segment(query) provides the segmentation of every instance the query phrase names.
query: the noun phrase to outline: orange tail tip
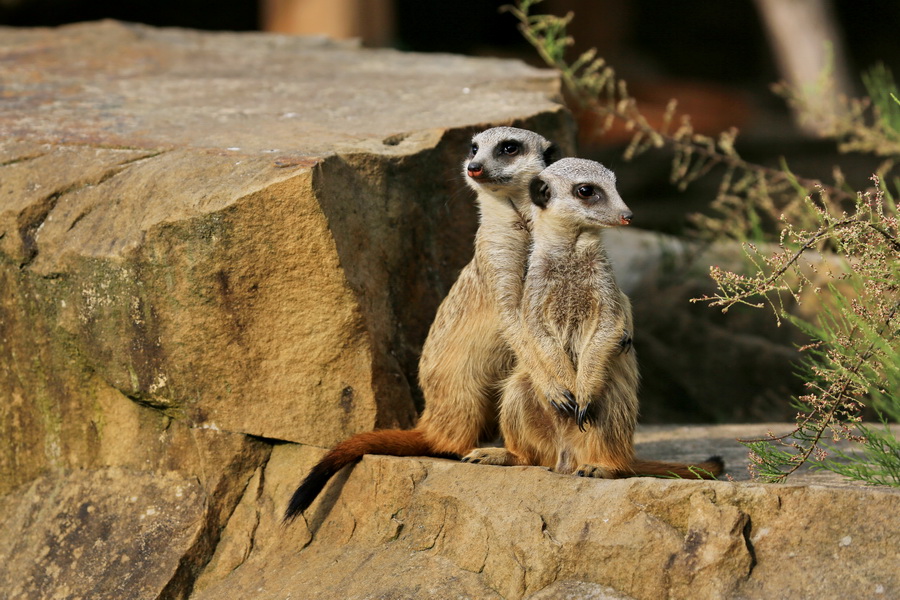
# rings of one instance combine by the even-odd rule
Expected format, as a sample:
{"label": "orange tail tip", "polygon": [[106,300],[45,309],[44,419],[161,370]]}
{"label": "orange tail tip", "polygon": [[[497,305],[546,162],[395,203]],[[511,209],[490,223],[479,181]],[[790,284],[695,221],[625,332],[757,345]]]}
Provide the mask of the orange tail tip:
{"label": "orange tail tip", "polygon": [[332,476],[344,467],[357,461],[367,454],[377,454],[395,456],[430,456],[446,458],[459,458],[454,454],[435,451],[419,430],[381,430],[358,434],[340,443],[331,450],[314,466],[292,496],[284,516],[285,523],[291,521],[308,508],[323,489]]}

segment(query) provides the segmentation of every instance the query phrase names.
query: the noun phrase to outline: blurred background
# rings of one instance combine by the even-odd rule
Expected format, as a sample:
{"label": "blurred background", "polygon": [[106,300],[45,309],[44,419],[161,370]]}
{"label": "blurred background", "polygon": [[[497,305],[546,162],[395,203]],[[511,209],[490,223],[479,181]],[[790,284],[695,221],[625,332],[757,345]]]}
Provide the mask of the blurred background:
{"label": "blurred background", "polygon": [[[571,55],[595,46],[628,84],[646,116],[661,115],[669,99],[678,98],[680,112],[690,115],[696,132],[714,135],[733,126],[740,130],[739,146],[746,159],[765,163],[786,158],[794,170],[808,177],[829,178],[834,142],[821,142],[795,124],[785,101],[770,91],[771,84],[783,79],[799,87],[815,81],[830,60],[838,94],[861,95],[860,74],[877,63],[883,63],[896,74],[900,68],[900,2],[861,3],[848,0],[731,0],[727,2],[676,0],[545,0],[532,11],[562,15],[574,10],[575,18],[569,29],[576,42]],[[426,52],[450,52],[470,55],[516,57],[542,67],[539,57],[518,32],[514,17],[498,9],[511,0],[225,0],[158,0],[154,2],[122,2],[118,0],[0,0],[0,25],[45,26],[108,18],[154,25],[237,31],[257,30],[296,34],[320,34],[341,39],[358,38],[367,46]],[[641,226],[673,233],[681,232],[687,213],[703,209],[710,199],[702,181],[686,194],[679,194],[674,212],[670,210],[673,189],[668,184],[669,156],[641,160],[640,173],[633,173],[618,159],[629,134],[613,131],[598,139],[583,125],[580,153],[604,160],[620,171],[620,184],[649,204]],[[864,187],[876,163],[852,156],[841,161],[851,186]]]}
{"label": "blurred background", "polygon": [[[531,12],[576,15],[568,30],[575,40],[570,57],[593,46],[626,82],[648,120],[660,119],[670,98],[678,98],[679,113],[689,114],[696,132],[713,136],[734,126],[740,131],[737,146],[744,160],[776,168],[786,163],[795,174],[831,182],[833,166],[839,163],[849,190],[863,190],[885,158],[861,153],[839,153],[837,141],[820,139],[813,130],[798,123],[784,99],[770,90],[773,82],[786,81],[796,88],[809,88],[828,65],[833,77],[833,93],[811,95],[825,109],[839,97],[865,95],[861,74],[879,63],[900,74],[900,3],[841,0],[730,0],[726,2],[675,0],[545,0]],[[795,416],[785,399],[803,392],[796,371],[794,346],[803,341],[786,328],[777,328],[769,311],[734,310],[726,317],[706,306],[689,304],[688,299],[710,292],[710,281],[704,271],[691,280],[680,276],[633,295],[638,334],[635,341],[643,371],[643,422],[785,420]],[[519,32],[514,17],[498,9],[510,0],[210,0],[158,0],[149,3],[114,0],[0,0],[0,26],[48,26],[108,18],[154,25],[205,29],[327,35],[338,39],[357,38],[366,46],[415,51],[518,58],[537,66],[545,66]],[[587,116],[580,118],[580,155],[604,162],[616,171],[621,193],[636,214],[636,227],[665,234],[690,235],[690,215],[708,211],[722,178],[711,174],[681,192],[671,184],[672,154],[650,151],[631,163],[621,158],[631,133],[615,128],[598,136]]]}

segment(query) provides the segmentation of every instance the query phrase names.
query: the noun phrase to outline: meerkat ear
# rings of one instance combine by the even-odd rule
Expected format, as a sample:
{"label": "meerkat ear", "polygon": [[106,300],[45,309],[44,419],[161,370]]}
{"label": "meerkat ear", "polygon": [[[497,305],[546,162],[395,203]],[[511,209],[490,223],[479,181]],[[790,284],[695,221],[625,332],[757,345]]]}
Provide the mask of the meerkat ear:
{"label": "meerkat ear", "polygon": [[560,152],[559,148],[555,143],[551,143],[543,153],[543,158],[545,166],[548,166],[553,163],[560,159]]}
{"label": "meerkat ear", "polygon": [[531,180],[529,188],[531,200],[537,206],[545,209],[550,198],[550,190],[548,185],[537,176]]}

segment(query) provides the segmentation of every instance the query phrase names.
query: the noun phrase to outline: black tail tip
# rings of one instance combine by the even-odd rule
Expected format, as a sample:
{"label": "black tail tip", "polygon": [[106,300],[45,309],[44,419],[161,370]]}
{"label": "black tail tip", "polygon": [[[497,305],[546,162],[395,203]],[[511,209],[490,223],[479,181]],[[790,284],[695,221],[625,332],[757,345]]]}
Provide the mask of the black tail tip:
{"label": "black tail tip", "polygon": [[308,506],[310,502],[304,502],[304,499],[298,499],[296,493],[295,493],[288,505],[281,523],[287,525],[294,521]]}
{"label": "black tail tip", "polygon": [[708,458],[706,462],[711,463],[717,467],[720,471],[724,469],[724,462],[721,456],[715,455]]}
{"label": "black tail tip", "polygon": [[314,470],[301,484],[294,492],[289,502],[282,521],[285,525],[291,522],[295,519],[309,507],[321,491],[327,481],[327,476],[324,477]]}
{"label": "black tail tip", "polygon": [[315,465],[293,494],[290,500],[283,519],[283,524],[292,521],[310,506],[328,482],[331,477],[340,467],[335,468],[333,461],[328,461],[327,457]]}

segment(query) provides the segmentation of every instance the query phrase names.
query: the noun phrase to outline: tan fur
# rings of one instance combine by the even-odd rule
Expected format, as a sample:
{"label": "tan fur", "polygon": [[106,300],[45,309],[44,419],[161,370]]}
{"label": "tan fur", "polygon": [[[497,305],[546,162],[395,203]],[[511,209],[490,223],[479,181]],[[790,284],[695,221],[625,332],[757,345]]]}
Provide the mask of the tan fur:
{"label": "tan fur", "polygon": [[[506,448],[474,450],[464,460],[489,464],[538,465],[554,468],[557,472],[609,478],[639,474],[695,476],[690,465],[635,460],[633,438],[638,412],[638,369],[635,352],[621,342],[633,332],[630,302],[617,286],[601,242],[601,228],[630,223],[631,213],[616,191],[614,174],[597,162],[565,158],[542,171],[536,189],[534,220],[533,243],[517,325],[509,333],[520,362],[503,388],[500,422]],[[719,473],[722,463],[712,459],[699,467]],[[592,191],[591,198],[579,198],[578,191]],[[587,420],[586,428],[575,416],[580,413]]]}
{"label": "tan fur", "polygon": [[[554,149],[550,142],[533,132],[514,128],[491,128],[473,137],[473,151],[462,167],[468,184],[476,191],[481,220],[475,240],[474,258],[464,269],[439,308],[425,343],[419,365],[419,380],[425,399],[425,407],[417,427],[438,451],[465,454],[495,432],[501,381],[509,377],[515,357],[503,333],[516,320],[530,240],[530,206],[528,184],[544,167]],[[520,146],[516,156],[504,155],[497,150],[510,141]],[[483,176],[474,178],[468,168],[474,164],[483,166]]]}

